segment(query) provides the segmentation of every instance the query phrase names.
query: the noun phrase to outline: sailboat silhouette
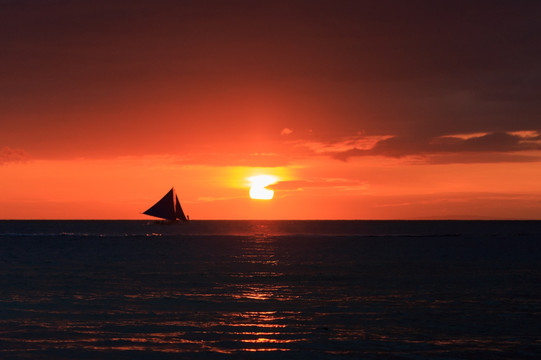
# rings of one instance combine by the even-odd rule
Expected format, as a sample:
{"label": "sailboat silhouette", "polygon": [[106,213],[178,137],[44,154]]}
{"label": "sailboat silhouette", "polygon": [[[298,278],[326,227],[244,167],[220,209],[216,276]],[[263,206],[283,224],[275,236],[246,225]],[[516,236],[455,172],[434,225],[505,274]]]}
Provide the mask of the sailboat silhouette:
{"label": "sailboat silhouette", "polygon": [[185,215],[180,203],[174,187],[170,191],[151,207],[142,214],[144,214],[152,216],[166,220],[165,224],[166,223],[186,222],[190,219]]}

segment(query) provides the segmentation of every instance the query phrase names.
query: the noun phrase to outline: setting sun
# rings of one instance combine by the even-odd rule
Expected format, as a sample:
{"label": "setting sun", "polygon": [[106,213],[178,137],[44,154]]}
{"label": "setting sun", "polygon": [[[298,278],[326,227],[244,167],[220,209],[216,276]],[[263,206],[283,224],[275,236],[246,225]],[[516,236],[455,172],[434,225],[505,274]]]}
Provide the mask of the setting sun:
{"label": "setting sun", "polygon": [[256,176],[253,176],[247,179],[250,181],[250,197],[253,199],[269,200],[273,198],[274,192],[275,191],[265,188],[269,185],[276,183],[278,179],[276,177],[269,175],[260,175]]}

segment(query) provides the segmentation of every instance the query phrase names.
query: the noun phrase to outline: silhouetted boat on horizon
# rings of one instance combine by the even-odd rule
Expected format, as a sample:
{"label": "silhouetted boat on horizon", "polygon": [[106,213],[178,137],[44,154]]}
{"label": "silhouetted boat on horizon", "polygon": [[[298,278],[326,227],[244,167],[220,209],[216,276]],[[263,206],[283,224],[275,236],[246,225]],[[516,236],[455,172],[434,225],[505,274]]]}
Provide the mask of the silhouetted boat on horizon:
{"label": "silhouetted boat on horizon", "polygon": [[174,187],[172,187],[170,191],[151,207],[142,214],[153,216],[158,218],[165,219],[162,221],[157,221],[158,223],[165,224],[170,224],[180,222],[188,222],[190,217],[185,215],[180,203]]}

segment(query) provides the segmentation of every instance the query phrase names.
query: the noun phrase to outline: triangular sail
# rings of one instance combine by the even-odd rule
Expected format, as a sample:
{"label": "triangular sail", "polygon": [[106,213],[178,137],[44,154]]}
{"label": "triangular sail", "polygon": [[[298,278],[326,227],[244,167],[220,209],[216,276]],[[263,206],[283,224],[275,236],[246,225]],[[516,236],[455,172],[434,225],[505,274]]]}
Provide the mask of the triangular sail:
{"label": "triangular sail", "polygon": [[176,218],[182,221],[187,221],[187,219],[184,213],[179,201],[178,196],[175,195],[176,199]]}
{"label": "triangular sail", "polygon": [[150,208],[144,212],[144,214],[161,218],[172,221],[176,220],[176,215],[174,205],[174,189],[172,188],[165,196],[154,205]]}
{"label": "triangular sail", "polygon": [[144,214],[172,221],[180,220],[181,221],[188,221],[183,211],[178,198],[173,187],[171,189],[166,195],[150,208],[144,212]]}

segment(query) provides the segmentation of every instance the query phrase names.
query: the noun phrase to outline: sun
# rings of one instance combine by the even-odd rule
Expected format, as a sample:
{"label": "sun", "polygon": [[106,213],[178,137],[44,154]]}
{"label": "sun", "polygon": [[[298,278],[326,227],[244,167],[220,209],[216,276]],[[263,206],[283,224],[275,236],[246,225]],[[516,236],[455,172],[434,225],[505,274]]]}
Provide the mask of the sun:
{"label": "sun", "polygon": [[252,176],[247,179],[250,183],[250,197],[253,199],[269,200],[273,198],[274,191],[266,188],[268,186],[277,182],[279,180],[275,177],[270,175],[259,175],[257,176]]}

